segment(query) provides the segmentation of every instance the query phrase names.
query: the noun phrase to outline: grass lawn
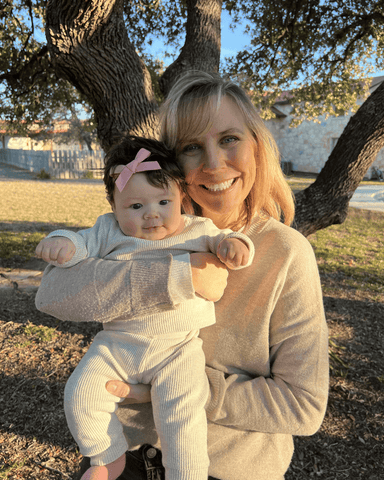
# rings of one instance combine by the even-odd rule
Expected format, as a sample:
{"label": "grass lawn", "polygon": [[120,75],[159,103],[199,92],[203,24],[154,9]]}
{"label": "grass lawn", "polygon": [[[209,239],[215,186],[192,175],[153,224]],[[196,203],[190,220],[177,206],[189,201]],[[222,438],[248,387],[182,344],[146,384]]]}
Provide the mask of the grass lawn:
{"label": "grass lawn", "polygon": [[23,261],[31,258],[39,241],[52,231],[59,228],[69,228],[77,230],[81,228],[88,228],[94,224],[98,216],[112,210],[106,200],[103,182],[85,182],[78,181],[66,182],[40,181],[30,180],[32,181],[8,182],[1,182],[0,213],[0,258],[6,261],[7,267],[12,259]]}
{"label": "grass lawn", "polygon": [[[331,370],[329,403],[322,427],[314,436],[295,438],[295,454],[285,480],[323,479],[328,480],[382,480],[384,451],[384,213],[351,209],[346,222],[317,232],[308,238],[315,251],[322,283],[324,303],[329,330]],[[80,456],[67,428],[62,406],[63,391],[66,380],[90,344],[99,327],[88,324],[62,322],[35,310],[34,295],[16,292],[0,304],[0,479],[50,480],[71,478]],[[91,226],[99,215],[110,211],[101,182],[22,181],[16,182],[0,182],[0,274],[24,265],[32,257],[36,245],[47,233],[59,227],[78,229]],[[315,179],[295,176],[288,179],[293,189],[304,188]]]}
{"label": "grass lawn", "polygon": [[68,182],[64,181],[32,181],[6,182],[1,182],[0,211],[0,222],[11,223],[17,223],[35,224],[35,230],[42,228],[45,224],[77,227],[81,228],[92,226],[99,215],[110,211],[110,207],[105,197],[103,182],[96,181],[87,183],[79,181]]}

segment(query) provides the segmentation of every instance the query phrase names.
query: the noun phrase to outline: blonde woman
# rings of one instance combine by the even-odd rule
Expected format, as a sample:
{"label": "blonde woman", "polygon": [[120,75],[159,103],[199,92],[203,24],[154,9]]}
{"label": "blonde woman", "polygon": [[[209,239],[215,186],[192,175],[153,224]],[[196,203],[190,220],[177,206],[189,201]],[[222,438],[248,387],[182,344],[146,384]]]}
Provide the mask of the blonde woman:
{"label": "blonde woman", "polygon": [[[223,480],[282,480],[292,458],[294,435],[313,435],[320,426],[325,412],[328,394],[328,342],[318,270],[311,246],[301,234],[289,227],[294,215],[292,195],[279,166],[279,159],[275,143],[244,91],[236,85],[213,74],[193,72],[182,78],[174,85],[163,108],[161,119],[163,140],[171,147],[175,147],[186,178],[189,200],[184,207],[189,211],[211,219],[218,227],[244,231],[255,244],[255,257],[252,265],[243,271],[226,273],[209,254],[190,254],[190,264],[179,265],[176,258],[167,262],[137,263],[109,262],[91,258],[80,266],[86,279],[80,294],[70,285],[78,271],[47,270],[36,300],[39,309],[65,320],[77,314],[87,294],[87,311],[82,311],[84,321],[98,321],[128,313],[134,316],[139,314],[135,299],[156,294],[156,300],[146,307],[155,311],[169,305],[177,306],[178,299],[173,298],[168,279],[177,274],[183,286],[185,298],[198,294],[219,298],[227,279],[227,286],[222,297],[215,305],[217,323],[201,332],[206,360],[206,371],[210,385],[210,397],[206,406],[208,425],[209,478]],[[129,386],[117,381],[106,384],[108,391],[135,403],[120,408],[119,417],[136,449],[127,453],[126,467],[119,479],[165,479],[161,461],[161,447],[154,427],[150,401],[150,386]],[[138,268],[142,273],[143,279],[138,286],[131,281]],[[113,296],[106,286],[114,283]],[[85,458],[80,471],[88,467]]]}

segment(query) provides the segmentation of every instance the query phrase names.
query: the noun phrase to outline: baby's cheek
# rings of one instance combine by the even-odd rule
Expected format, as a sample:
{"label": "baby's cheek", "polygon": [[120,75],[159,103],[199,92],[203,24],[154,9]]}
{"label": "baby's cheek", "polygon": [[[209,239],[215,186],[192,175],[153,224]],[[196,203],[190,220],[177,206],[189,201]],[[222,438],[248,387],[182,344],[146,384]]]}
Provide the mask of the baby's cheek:
{"label": "baby's cheek", "polygon": [[119,224],[121,229],[125,235],[134,236],[136,236],[137,232],[138,229],[136,223],[131,220],[125,220],[124,222],[120,222]]}

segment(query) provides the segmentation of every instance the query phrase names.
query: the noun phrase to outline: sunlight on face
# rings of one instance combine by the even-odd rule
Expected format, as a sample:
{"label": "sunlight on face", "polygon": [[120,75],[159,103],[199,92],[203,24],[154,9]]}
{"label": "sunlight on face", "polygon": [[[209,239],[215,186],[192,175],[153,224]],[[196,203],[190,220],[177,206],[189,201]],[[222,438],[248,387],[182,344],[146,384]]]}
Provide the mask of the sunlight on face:
{"label": "sunlight on face", "polygon": [[222,228],[228,225],[229,221],[237,219],[242,209],[245,200],[254,184],[256,176],[256,166],[255,155],[257,147],[256,141],[247,126],[242,113],[234,101],[228,97],[224,97],[209,130],[194,138],[186,138],[180,146],[179,160],[184,170],[189,194],[196,203],[201,206],[204,216],[212,219],[218,227]]}

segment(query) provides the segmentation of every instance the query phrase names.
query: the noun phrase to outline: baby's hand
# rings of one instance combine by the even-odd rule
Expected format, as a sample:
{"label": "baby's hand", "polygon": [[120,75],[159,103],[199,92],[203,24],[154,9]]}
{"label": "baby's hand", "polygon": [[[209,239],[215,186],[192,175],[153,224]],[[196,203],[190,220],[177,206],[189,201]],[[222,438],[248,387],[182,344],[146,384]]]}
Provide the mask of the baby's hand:
{"label": "baby's hand", "polygon": [[51,238],[46,238],[41,241],[36,248],[35,253],[38,258],[41,258],[48,263],[55,262],[62,264],[72,259],[72,258],[76,251],[76,247],[72,241],[65,237],[49,237]]}
{"label": "baby's hand", "polygon": [[228,268],[233,269],[246,265],[249,259],[249,249],[247,245],[239,239],[233,238],[228,238],[221,241],[218,247],[217,256]]}

